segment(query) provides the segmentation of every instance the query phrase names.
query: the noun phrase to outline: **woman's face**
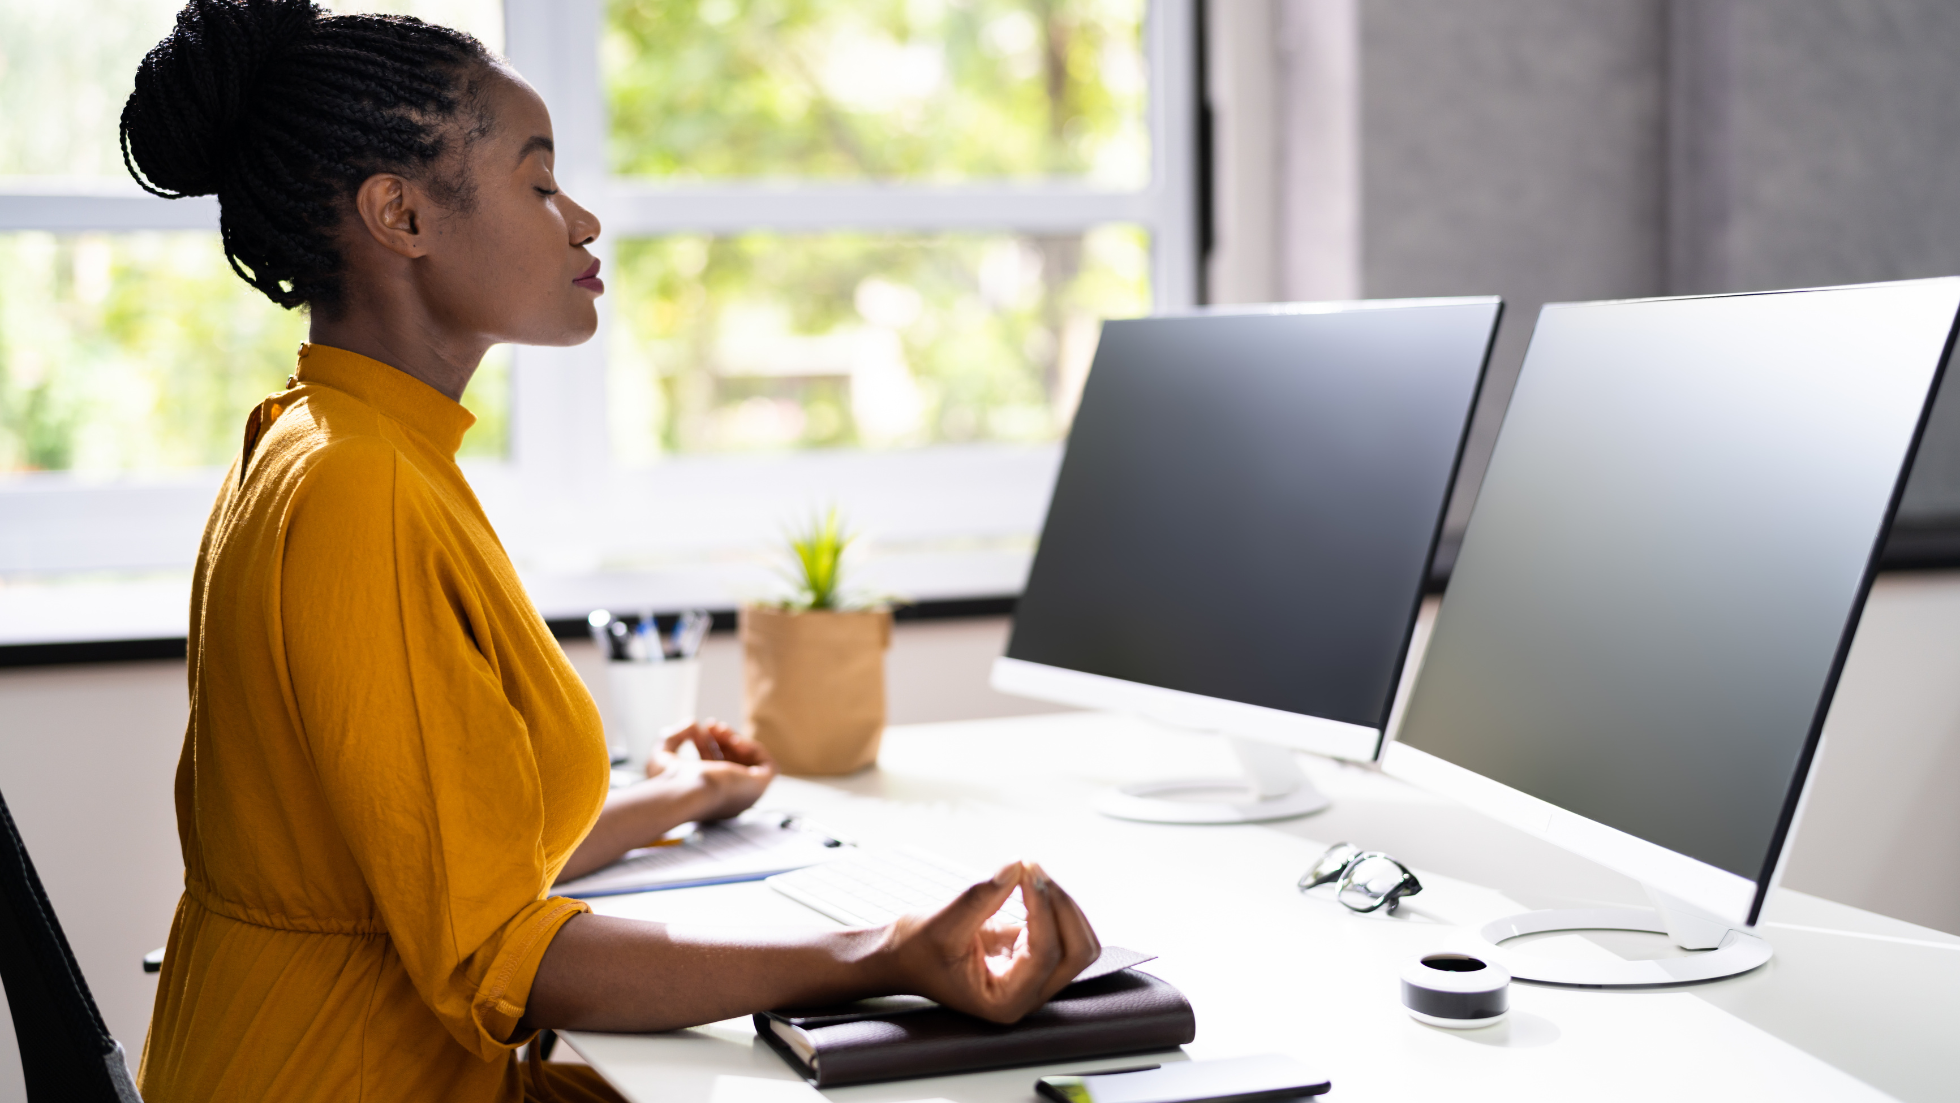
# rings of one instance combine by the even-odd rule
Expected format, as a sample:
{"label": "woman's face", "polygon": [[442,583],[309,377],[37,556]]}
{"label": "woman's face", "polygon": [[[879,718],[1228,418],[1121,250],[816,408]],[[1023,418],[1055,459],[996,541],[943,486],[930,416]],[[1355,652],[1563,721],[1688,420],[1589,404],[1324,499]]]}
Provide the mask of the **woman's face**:
{"label": "woman's face", "polygon": [[445,212],[429,220],[426,262],[418,268],[419,289],[442,328],[499,343],[557,346],[578,344],[590,338],[597,329],[596,299],[603,291],[596,260],[586,248],[601,231],[597,218],[557,189],[551,119],[539,95],[512,72],[496,68],[486,77],[480,95],[489,131],[468,144],[463,154],[474,194],[464,209]]}

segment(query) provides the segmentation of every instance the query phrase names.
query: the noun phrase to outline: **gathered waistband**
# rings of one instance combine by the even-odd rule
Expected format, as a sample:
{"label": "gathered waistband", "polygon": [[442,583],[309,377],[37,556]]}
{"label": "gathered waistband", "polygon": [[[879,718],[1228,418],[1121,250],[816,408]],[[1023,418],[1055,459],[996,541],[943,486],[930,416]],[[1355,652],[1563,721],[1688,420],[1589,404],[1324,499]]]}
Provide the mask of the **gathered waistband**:
{"label": "gathered waistband", "polygon": [[224,899],[211,892],[209,887],[186,881],[185,901],[215,915],[243,924],[288,933],[365,938],[387,938],[386,928],[354,920],[335,917],[291,916],[274,914],[263,909]]}

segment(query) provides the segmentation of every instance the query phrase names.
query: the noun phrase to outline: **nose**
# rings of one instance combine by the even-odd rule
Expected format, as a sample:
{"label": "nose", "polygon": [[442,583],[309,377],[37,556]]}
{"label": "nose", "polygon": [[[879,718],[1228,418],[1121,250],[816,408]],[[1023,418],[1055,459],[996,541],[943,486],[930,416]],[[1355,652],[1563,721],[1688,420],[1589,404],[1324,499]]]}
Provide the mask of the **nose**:
{"label": "nose", "polygon": [[563,197],[565,204],[571,208],[567,222],[571,243],[577,246],[588,246],[597,239],[601,232],[600,220],[590,211],[567,197]]}

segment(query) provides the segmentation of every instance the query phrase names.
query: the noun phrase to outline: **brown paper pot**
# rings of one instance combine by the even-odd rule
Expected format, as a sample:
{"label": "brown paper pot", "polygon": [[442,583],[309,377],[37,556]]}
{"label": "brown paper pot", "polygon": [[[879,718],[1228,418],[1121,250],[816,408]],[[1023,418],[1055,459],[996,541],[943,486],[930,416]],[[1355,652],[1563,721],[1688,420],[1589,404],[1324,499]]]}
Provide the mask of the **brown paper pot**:
{"label": "brown paper pot", "polygon": [[740,611],[740,635],[743,642],[746,726],[772,755],[783,772],[794,775],[843,775],[863,769],[875,761],[885,720],[885,653],[890,643],[891,617],[889,611],[840,612],[820,611],[792,612],[752,605]]}

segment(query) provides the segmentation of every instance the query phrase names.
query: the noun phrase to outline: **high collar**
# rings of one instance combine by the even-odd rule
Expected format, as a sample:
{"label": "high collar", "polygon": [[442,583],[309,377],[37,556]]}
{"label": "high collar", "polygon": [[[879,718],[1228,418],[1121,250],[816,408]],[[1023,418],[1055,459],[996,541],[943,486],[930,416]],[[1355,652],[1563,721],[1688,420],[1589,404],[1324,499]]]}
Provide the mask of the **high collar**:
{"label": "high collar", "polygon": [[411,429],[451,456],[458,450],[465,433],[476,421],[474,415],[452,399],[405,372],[377,360],[339,348],[311,343],[300,346],[295,378],[298,383],[318,385],[341,391]]}

